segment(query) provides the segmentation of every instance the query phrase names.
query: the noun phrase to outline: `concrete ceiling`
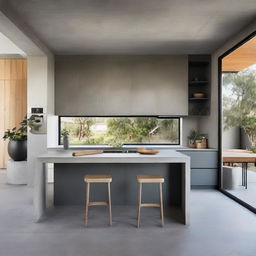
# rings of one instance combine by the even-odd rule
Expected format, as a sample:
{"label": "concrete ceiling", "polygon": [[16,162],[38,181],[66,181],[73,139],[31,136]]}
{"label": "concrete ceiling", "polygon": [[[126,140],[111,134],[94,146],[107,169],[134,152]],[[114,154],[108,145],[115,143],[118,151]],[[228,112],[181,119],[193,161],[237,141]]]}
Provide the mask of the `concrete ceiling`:
{"label": "concrete ceiling", "polygon": [[156,0],[8,0],[8,5],[32,30],[55,54],[186,54],[211,53],[233,35],[256,18],[256,0]]}
{"label": "concrete ceiling", "polygon": [[22,50],[18,48],[15,44],[4,35],[0,32],[0,55],[1,55],[18,54],[24,56],[25,54]]}

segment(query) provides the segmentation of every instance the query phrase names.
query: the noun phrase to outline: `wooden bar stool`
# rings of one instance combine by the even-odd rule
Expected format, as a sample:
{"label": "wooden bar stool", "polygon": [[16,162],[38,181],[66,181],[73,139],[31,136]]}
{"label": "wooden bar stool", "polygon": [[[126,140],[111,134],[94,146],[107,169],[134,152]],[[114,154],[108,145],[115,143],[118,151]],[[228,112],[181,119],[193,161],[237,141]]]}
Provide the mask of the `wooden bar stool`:
{"label": "wooden bar stool", "polygon": [[[158,175],[137,175],[137,181],[139,185],[138,200],[138,208],[137,225],[138,229],[140,225],[141,209],[141,207],[159,207],[160,209],[160,214],[162,227],[164,226],[164,222],[163,205],[163,198],[162,187],[162,183],[164,183],[164,179],[162,176]],[[142,203],[142,184],[144,183],[159,183],[159,188],[160,202],[159,204],[151,203]]]}
{"label": "wooden bar stool", "polygon": [[[85,224],[87,227],[88,223],[88,212],[89,206],[99,206],[101,205],[108,206],[109,210],[109,223],[110,227],[112,224],[112,220],[111,201],[111,197],[110,184],[112,181],[112,175],[85,175],[84,177],[84,181],[86,184],[86,198],[85,217]],[[92,183],[107,183],[108,185],[108,202],[90,202],[90,184]]]}

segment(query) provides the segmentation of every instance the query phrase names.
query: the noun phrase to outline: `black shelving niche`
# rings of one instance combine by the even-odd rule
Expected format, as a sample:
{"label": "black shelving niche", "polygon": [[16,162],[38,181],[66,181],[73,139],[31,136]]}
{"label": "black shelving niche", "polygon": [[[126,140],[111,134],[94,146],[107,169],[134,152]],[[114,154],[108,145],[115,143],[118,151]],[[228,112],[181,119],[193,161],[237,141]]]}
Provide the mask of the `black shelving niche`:
{"label": "black shelving niche", "polygon": [[[188,72],[188,93],[189,97],[188,100],[189,112],[188,110],[190,116],[205,116],[210,114],[210,98],[211,96],[210,83],[211,55],[189,55]],[[205,95],[201,98],[196,98],[192,95],[195,93],[202,93]]]}

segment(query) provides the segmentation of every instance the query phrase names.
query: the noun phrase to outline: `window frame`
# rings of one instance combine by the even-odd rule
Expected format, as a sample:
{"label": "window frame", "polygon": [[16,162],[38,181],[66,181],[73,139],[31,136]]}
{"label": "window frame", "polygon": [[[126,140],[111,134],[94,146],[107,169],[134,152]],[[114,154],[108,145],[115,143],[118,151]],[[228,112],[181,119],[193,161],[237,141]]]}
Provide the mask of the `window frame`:
{"label": "window frame", "polygon": [[[58,118],[58,145],[60,146],[64,144],[61,144],[61,118],[66,117],[72,118],[73,117],[93,117],[112,118],[116,118],[120,117],[121,118],[144,117],[152,117],[160,119],[177,119],[178,121],[179,126],[178,133],[178,144],[162,143],[124,143],[123,146],[143,146],[141,145],[150,146],[167,146],[165,147],[172,146],[181,146],[181,133],[182,125],[181,118],[180,116],[176,116],[160,115],[162,116],[154,115],[106,115],[108,116],[100,115],[59,115]],[[84,144],[79,146],[88,146],[93,147],[91,146],[100,147],[105,147],[108,145],[106,144]],[[77,146],[72,144],[71,144],[71,146]]]}

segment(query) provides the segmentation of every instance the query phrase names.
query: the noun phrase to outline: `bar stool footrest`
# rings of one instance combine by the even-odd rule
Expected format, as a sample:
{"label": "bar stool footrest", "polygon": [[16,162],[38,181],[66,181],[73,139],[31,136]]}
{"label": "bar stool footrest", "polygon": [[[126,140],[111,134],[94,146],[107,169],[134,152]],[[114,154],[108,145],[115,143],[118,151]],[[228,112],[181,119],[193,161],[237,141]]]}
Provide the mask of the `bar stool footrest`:
{"label": "bar stool footrest", "polygon": [[161,205],[156,203],[143,203],[139,206],[144,207],[161,207]]}
{"label": "bar stool footrest", "polygon": [[109,202],[103,202],[99,201],[97,202],[90,202],[89,201],[88,206],[109,206]]}

